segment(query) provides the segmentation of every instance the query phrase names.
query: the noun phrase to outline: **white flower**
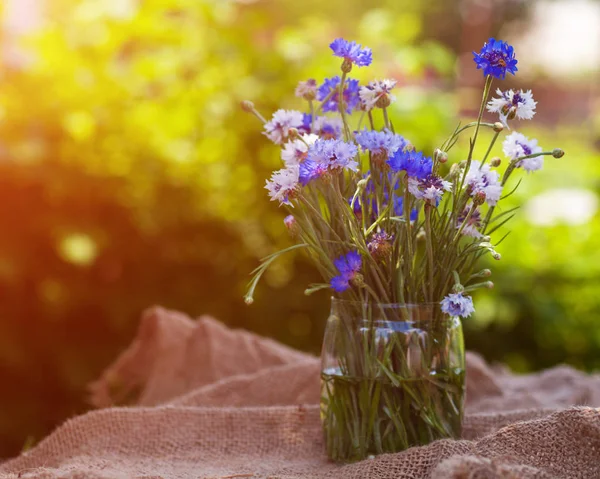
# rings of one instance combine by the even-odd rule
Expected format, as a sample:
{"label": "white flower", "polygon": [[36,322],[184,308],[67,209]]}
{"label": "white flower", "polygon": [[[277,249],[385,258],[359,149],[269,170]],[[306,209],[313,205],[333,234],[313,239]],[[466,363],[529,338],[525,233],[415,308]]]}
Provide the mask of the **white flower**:
{"label": "white flower", "polygon": [[314,127],[312,130],[322,138],[325,139],[336,139],[341,135],[341,131],[343,127],[343,123],[340,117],[333,117],[319,116],[314,119]]}
{"label": "white flower", "polygon": [[[481,238],[484,236],[478,229],[481,225],[481,214],[478,208],[474,210],[468,220],[467,220],[468,214],[471,208],[467,207],[458,217],[456,229],[462,229],[462,235],[477,238]],[[464,221],[468,221],[463,226]]]}
{"label": "white flower", "polygon": [[391,79],[385,79],[383,80],[376,80],[369,82],[369,84],[360,88],[359,93],[362,104],[367,111],[372,110],[380,99],[387,106],[395,100],[395,97],[390,92],[395,86],[397,82]]}
{"label": "white flower", "polygon": [[[515,160],[521,157],[543,152],[542,149],[538,144],[537,139],[529,139],[522,134],[517,132],[514,132],[507,136],[503,143],[503,151],[505,155],[511,158],[511,160]],[[527,171],[535,171],[541,169],[543,166],[543,156],[532,158],[528,158],[521,160],[517,163],[517,167],[521,167]]]}
{"label": "white flower", "polygon": [[280,109],[275,112],[271,120],[264,125],[265,132],[264,133],[270,140],[277,144],[282,144],[288,140],[289,130],[291,128],[298,128],[302,126],[303,122],[303,115],[301,112],[293,110],[286,110]]}
{"label": "white flower", "polygon": [[480,161],[473,160],[466,177],[466,185],[471,188],[471,197],[473,197],[480,192],[485,193],[486,202],[491,206],[495,206],[501,196],[502,190],[502,186],[500,181],[500,177],[497,171],[491,170],[489,165],[481,165]]}
{"label": "white flower", "polygon": [[272,201],[278,200],[282,204],[293,206],[290,200],[298,190],[299,186],[299,165],[294,165],[286,168],[275,171],[272,175],[270,180],[267,180],[265,186]]}
{"label": "white flower", "polygon": [[318,135],[310,134],[301,135],[301,138],[286,143],[283,148],[281,153],[281,157],[285,165],[288,166],[298,165],[305,160],[307,155],[309,146],[313,145],[318,138]]}
{"label": "white flower", "polygon": [[509,90],[503,92],[498,88],[496,93],[501,97],[490,100],[487,105],[487,111],[494,113],[498,113],[500,120],[505,126],[509,128],[507,122],[510,114],[511,118],[515,118],[527,120],[534,118],[537,102],[533,100],[533,96],[531,90],[525,91],[521,90],[517,91]]}
{"label": "white flower", "polygon": [[410,193],[418,199],[424,200],[432,205],[437,206],[441,200],[444,192],[452,190],[452,183],[444,180],[441,178],[434,175],[430,175],[426,178],[421,180],[414,177],[408,177],[408,189]]}

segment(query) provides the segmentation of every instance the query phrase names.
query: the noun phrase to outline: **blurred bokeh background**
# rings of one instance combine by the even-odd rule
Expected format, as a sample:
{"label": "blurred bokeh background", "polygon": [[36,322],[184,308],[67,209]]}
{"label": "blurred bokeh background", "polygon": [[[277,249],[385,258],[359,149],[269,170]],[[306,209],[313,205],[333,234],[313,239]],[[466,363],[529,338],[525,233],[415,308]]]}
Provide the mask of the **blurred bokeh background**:
{"label": "blurred bokeh background", "polygon": [[[305,286],[319,277],[302,254],[286,256],[267,273],[250,308],[242,300],[248,275],[262,257],[290,243],[282,224],[284,212],[268,200],[263,181],[279,164],[279,150],[262,136],[260,122],[238,109],[240,100],[251,99],[266,117],[279,107],[301,109],[306,106],[292,94],[298,80],[336,75],[339,67],[327,45],[340,35],[372,47],[374,66],[352,73],[361,81],[392,76],[400,81],[391,113],[396,129],[421,149],[431,152],[459,121],[476,115],[484,79],[470,59],[488,37],[497,36],[515,45],[520,72],[501,86],[532,89],[539,103],[534,121],[516,125],[519,131],[538,138],[546,150],[561,146],[568,154],[560,160],[548,158],[543,171],[527,176],[511,202],[525,205],[511,224],[512,233],[499,248],[504,260],[493,264],[496,289],[476,295],[477,317],[466,322],[467,347],[519,371],[535,370],[564,362],[589,371],[600,366],[600,74],[600,2],[589,0],[385,0],[366,2],[359,0],[3,0],[0,6],[0,457],[17,453],[25,443],[38,440],[66,418],[86,410],[85,387],[133,339],[141,311],[156,303],[197,316],[206,312],[235,327],[243,327],[318,354],[329,301],[327,293],[304,297]],[[461,159],[464,143],[456,149],[453,159]]]}

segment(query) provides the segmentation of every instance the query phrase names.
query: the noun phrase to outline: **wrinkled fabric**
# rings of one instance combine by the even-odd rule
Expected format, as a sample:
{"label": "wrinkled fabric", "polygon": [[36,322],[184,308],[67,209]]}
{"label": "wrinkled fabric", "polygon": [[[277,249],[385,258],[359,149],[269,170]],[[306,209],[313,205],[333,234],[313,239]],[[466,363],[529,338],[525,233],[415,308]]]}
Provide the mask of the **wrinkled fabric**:
{"label": "wrinkled fabric", "polygon": [[319,359],[242,330],[232,330],[207,316],[194,321],[180,313],[153,307],[144,314],[137,336],[128,349],[90,387],[90,400],[98,409],[67,421],[37,446],[0,466],[0,478],[186,478],[339,479],[428,478],[600,478],[600,408],[600,376],[584,374],[564,365],[532,375],[517,376],[502,368],[488,366],[480,356],[467,352],[467,404],[462,439],[448,439],[394,454],[386,454],[353,464],[339,465],[326,460],[319,416]]}

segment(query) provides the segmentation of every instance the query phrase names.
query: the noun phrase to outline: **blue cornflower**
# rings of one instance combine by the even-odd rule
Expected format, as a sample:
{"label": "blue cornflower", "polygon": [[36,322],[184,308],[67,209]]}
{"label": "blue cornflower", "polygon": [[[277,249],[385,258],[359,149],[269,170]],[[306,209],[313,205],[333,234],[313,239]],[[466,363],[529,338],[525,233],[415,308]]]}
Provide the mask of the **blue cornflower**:
{"label": "blue cornflower", "polygon": [[441,302],[441,306],[442,312],[454,317],[459,316],[465,318],[475,312],[472,299],[470,296],[463,296],[462,293],[451,293],[444,298]]}
{"label": "blue cornflower", "polygon": [[473,52],[474,60],[477,65],[477,69],[483,69],[484,76],[490,75],[499,79],[504,79],[507,71],[514,75],[517,70],[517,60],[516,60],[513,47],[507,43],[503,41],[491,38],[483,46],[479,53]]}
{"label": "blue cornflower", "polygon": [[366,47],[365,48],[353,41],[347,41],[342,38],[338,38],[331,43],[330,46],[335,56],[343,58],[347,61],[355,64],[359,67],[371,65],[372,61],[372,53],[370,48]]}
{"label": "blue cornflower", "polygon": [[[404,196],[398,196],[394,195],[393,200],[394,216],[404,217]],[[410,213],[410,221],[416,221],[418,217],[418,211],[415,207]]]}
{"label": "blue cornflower", "polygon": [[[339,86],[341,79],[338,75],[324,80],[323,84],[318,88],[317,95],[317,99],[320,101],[327,100],[323,105],[322,110],[325,112],[335,112],[339,111]],[[344,96],[343,100],[346,107],[346,112],[349,114],[356,108],[360,101],[359,92],[359,84],[358,80],[352,79],[346,79],[345,82],[343,96]]]}
{"label": "blue cornflower", "polygon": [[326,164],[320,164],[309,160],[305,160],[299,167],[299,181],[302,186],[306,186],[310,181],[317,179],[328,173],[328,169]]}
{"label": "blue cornflower", "polygon": [[320,177],[329,172],[343,169],[358,170],[358,163],[355,159],[359,149],[354,144],[334,139],[319,139],[314,144],[309,147],[306,159],[300,166],[299,175],[299,180],[302,185],[305,185],[312,180]]}
{"label": "blue cornflower", "polygon": [[384,157],[383,160],[385,161],[399,150],[404,149],[408,143],[402,136],[395,134],[388,130],[378,131],[371,131],[366,129],[359,132],[355,133],[355,139],[364,151],[370,151],[374,157]]}
{"label": "blue cornflower", "polygon": [[339,274],[331,279],[330,284],[334,290],[340,293],[346,290],[350,287],[350,283],[357,275],[362,265],[362,260],[360,254],[354,250],[344,255],[341,256],[334,261],[334,265],[338,270]]}
{"label": "blue cornflower", "polygon": [[398,150],[387,162],[387,163],[393,171],[398,172],[403,170],[406,171],[408,176],[423,179],[432,173],[433,165],[432,158],[424,156],[422,152],[418,152],[410,150]]}

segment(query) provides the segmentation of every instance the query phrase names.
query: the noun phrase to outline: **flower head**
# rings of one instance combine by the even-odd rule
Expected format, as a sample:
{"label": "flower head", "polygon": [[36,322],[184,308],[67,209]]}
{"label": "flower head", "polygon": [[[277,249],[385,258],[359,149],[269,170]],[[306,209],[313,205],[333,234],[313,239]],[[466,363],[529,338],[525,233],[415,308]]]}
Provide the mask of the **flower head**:
{"label": "flower head", "polygon": [[319,139],[308,149],[308,153],[305,161],[300,166],[299,176],[301,184],[305,185],[312,180],[320,177],[328,173],[343,169],[358,170],[358,163],[355,158],[358,152],[358,148],[352,143],[348,143],[341,140],[325,140]]}
{"label": "flower head", "polygon": [[317,88],[317,84],[315,79],[310,79],[308,80],[299,82],[295,90],[295,96],[301,98],[308,100],[313,100],[316,98]]}
{"label": "flower head", "polygon": [[334,55],[354,64],[359,67],[371,65],[372,61],[372,53],[370,48],[366,47],[365,48],[353,41],[347,41],[342,38],[338,38],[331,43],[330,46]]}
{"label": "flower head", "polygon": [[[339,111],[339,87],[341,80],[339,76],[335,76],[324,80],[323,84],[318,88],[317,95],[317,99],[320,101],[324,101],[322,109],[325,112],[335,112]],[[358,80],[352,79],[346,79],[345,81],[343,95],[343,100],[346,107],[346,112],[349,114],[355,109],[359,102],[359,96],[358,94],[359,84]]]}
{"label": "flower head", "polygon": [[293,206],[290,200],[292,199],[299,189],[299,167],[297,166],[292,166],[276,171],[272,174],[271,179],[267,181],[265,186],[272,201],[278,200],[282,204]]}
{"label": "flower head", "polygon": [[442,312],[454,317],[459,316],[465,318],[475,312],[472,299],[470,296],[465,296],[461,293],[451,293],[444,298],[441,302],[441,306]]}
{"label": "flower head", "polygon": [[321,116],[314,119],[314,133],[318,135],[323,139],[336,139],[340,138],[343,125],[341,118],[337,117],[330,118],[330,117]]}
{"label": "flower head", "polygon": [[484,76],[490,75],[499,79],[504,79],[507,72],[514,75],[517,70],[517,60],[516,60],[513,47],[507,43],[503,41],[491,38],[483,46],[479,53],[473,52],[474,60],[478,69],[483,69]]}
{"label": "flower head", "polygon": [[340,293],[346,290],[350,287],[350,282],[356,278],[362,265],[362,260],[360,255],[357,251],[352,251],[334,260],[334,265],[338,270],[339,274],[331,279],[330,284],[334,290]]}
{"label": "flower head", "polygon": [[393,133],[388,130],[378,131],[365,129],[355,134],[355,139],[364,151],[370,151],[374,157],[379,157],[383,158],[383,161],[387,161],[396,151],[404,149],[408,142],[401,136]]}
{"label": "flower head", "polygon": [[368,111],[371,110],[376,106],[381,107],[387,107],[395,100],[395,96],[390,93],[397,83],[396,80],[388,79],[378,80],[372,81],[366,86],[360,86],[359,95],[363,108]]}
{"label": "flower head", "polygon": [[451,183],[434,174],[430,174],[426,178],[420,179],[413,177],[409,177],[408,182],[408,190],[415,198],[423,200],[437,208],[445,191],[451,191],[452,187]]}
{"label": "flower head", "polygon": [[481,214],[479,209],[475,209],[467,221],[468,214],[471,208],[467,206],[457,218],[457,229],[460,229],[465,221],[466,219],[466,223],[462,230],[462,235],[469,236],[475,238],[480,238],[484,236],[478,230],[481,226]]}
{"label": "flower head", "polygon": [[311,134],[306,135],[306,134],[297,139],[286,143],[283,148],[281,153],[281,157],[286,166],[298,165],[306,159],[309,147],[319,138],[317,135]]}
{"label": "flower head", "polygon": [[519,91],[507,90],[503,92],[499,89],[497,89],[498,98],[494,98],[487,103],[487,110],[492,113],[498,113],[501,123],[508,128],[507,120],[512,118],[525,119],[532,119],[535,114],[535,110],[537,102],[533,101],[533,96],[531,90],[526,91],[520,90]]}
{"label": "flower head", "polygon": [[301,112],[293,110],[286,110],[280,109],[275,112],[271,120],[264,125],[265,130],[264,134],[272,141],[277,144],[282,144],[289,140],[289,128],[298,128],[302,126],[303,122],[303,115]]}
{"label": "flower head", "polygon": [[[505,155],[511,158],[511,160],[515,160],[521,157],[543,152],[542,149],[538,144],[536,139],[529,139],[522,134],[514,131],[512,134],[508,135],[503,143],[503,151]],[[539,170],[543,167],[543,157],[541,156],[531,158],[526,158],[519,161],[518,160],[517,167],[521,167],[529,172]]]}
{"label": "flower head", "polygon": [[423,153],[410,150],[398,150],[387,162],[387,163],[393,171],[398,172],[403,170],[406,171],[408,176],[423,179],[432,173],[433,163],[432,159],[423,155]]}
{"label": "flower head", "polygon": [[479,161],[473,160],[467,173],[465,182],[472,198],[478,195],[484,195],[488,205],[493,206],[498,202],[501,196],[503,188],[501,184],[500,177],[497,171],[491,169],[489,165],[482,165]]}
{"label": "flower head", "polygon": [[392,250],[393,235],[389,234],[383,231],[373,234],[370,240],[367,245],[367,247],[372,256],[377,259],[384,259],[388,258]]}

